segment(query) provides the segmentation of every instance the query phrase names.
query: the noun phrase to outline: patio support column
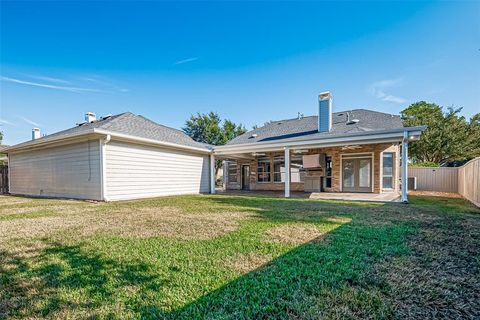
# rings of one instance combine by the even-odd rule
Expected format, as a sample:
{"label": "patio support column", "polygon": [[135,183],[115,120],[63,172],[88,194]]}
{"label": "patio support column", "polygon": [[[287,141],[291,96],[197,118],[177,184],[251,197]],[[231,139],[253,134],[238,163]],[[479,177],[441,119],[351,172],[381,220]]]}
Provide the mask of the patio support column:
{"label": "patio support column", "polygon": [[211,153],[210,156],[210,193],[213,194],[215,193],[215,157],[213,153]]}
{"label": "patio support column", "polygon": [[407,161],[408,157],[408,132],[404,130],[404,135],[402,143],[402,159],[401,157],[402,165],[402,202],[407,203],[408,201],[407,195],[408,183],[408,165]]}
{"label": "patio support column", "polygon": [[285,150],[284,156],[285,168],[285,196],[286,198],[290,197],[290,149],[286,147]]}

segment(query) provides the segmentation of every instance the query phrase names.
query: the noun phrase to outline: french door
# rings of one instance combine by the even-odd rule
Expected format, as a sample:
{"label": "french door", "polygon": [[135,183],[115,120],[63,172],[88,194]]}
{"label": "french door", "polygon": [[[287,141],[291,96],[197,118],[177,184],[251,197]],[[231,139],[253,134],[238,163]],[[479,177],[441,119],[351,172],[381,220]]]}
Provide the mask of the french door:
{"label": "french door", "polygon": [[342,158],[342,191],[347,192],[372,192],[372,157],[360,157],[346,156]]}

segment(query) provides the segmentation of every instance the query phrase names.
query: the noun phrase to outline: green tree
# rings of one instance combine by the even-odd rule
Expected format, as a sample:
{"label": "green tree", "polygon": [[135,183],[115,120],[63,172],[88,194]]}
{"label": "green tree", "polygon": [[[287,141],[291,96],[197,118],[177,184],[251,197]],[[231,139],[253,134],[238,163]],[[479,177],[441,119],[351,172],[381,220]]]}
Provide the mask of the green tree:
{"label": "green tree", "polygon": [[[182,128],[184,132],[198,142],[206,143],[214,145],[223,145],[232,139],[246,132],[246,128],[241,124],[237,124],[227,119],[222,122],[218,114],[214,112],[209,112],[211,113],[205,114],[198,113],[195,115],[191,115],[189,119],[187,120],[184,128]],[[216,160],[216,173],[217,173],[222,164],[221,160]]]}
{"label": "green tree", "polygon": [[222,122],[218,114],[214,112],[211,112],[207,114],[203,114],[197,113],[196,115],[192,115],[186,122],[185,126],[182,130],[196,141],[216,145],[223,145],[232,139],[246,132],[245,127],[241,124],[237,124],[227,119]]}
{"label": "green tree", "polygon": [[427,129],[423,133],[420,140],[410,143],[409,149],[409,153],[414,163],[431,162],[442,164],[448,162],[462,160],[467,160],[480,155],[480,114],[477,114],[468,122],[465,117],[460,115],[462,108],[455,109],[450,106],[445,113],[441,107],[433,103],[428,103],[423,101],[412,104],[401,112],[402,119],[405,126],[413,126],[426,125]]}

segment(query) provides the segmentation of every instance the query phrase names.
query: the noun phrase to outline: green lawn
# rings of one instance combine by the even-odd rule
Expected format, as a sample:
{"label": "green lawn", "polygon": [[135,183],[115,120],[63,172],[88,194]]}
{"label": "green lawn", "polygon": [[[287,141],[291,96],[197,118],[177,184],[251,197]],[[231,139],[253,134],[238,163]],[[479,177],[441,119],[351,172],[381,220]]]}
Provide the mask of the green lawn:
{"label": "green lawn", "polygon": [[200,195],[172,197],[113,203],[102,203],[5,197],[0,197],[0,319],[33,318],[100,318],[233,319],[292,318],[307,319],[330,318],[476,318],[480,313],[480,210],[459,198],[410,197],[410,205],[285,199],[251,196]]}

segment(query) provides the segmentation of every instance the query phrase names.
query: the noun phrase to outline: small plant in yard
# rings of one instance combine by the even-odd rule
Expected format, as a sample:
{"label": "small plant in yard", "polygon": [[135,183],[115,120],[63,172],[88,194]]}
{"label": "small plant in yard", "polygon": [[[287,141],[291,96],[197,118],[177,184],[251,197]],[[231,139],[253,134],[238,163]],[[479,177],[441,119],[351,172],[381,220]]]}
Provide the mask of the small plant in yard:
{"label": "small plant in yard", "polygon": [[480,245],[480,210],[459,198],[411,197],[410,205],[268,198],[259,196],[204,196],[171,197],[100,204],[75,201],[31,199],[12,197],[0,197],[0,318],[11,319],[37,318],[238,319],[284,318],[314,319],[323,318],[475,318],[480,312],[479,257]]}

